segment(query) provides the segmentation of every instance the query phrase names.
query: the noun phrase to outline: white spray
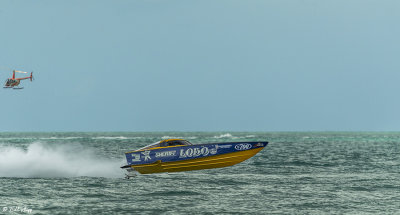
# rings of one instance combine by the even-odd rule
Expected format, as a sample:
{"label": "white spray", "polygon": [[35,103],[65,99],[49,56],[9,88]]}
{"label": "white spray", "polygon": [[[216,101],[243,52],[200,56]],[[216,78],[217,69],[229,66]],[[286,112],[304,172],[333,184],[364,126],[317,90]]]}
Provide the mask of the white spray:
{"label": "white spray", "polygon": [[53,145],[37,142],[29,145],[26,150],[19,148],[10,146],[4,147],[0,147],[0,177],[37,177],[41,178],[58,177],[78,177],[82,176],[118,178],[123,176],[124,171],[119,168],[121,161],[103,158],[95,154],[92,150],[85,148],[80,145]]}

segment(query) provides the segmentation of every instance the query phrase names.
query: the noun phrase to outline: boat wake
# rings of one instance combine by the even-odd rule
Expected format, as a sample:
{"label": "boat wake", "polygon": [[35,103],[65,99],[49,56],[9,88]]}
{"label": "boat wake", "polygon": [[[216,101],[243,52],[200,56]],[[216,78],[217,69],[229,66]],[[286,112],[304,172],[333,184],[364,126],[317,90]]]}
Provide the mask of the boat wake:
{"label": "boat wake", "polygon": [[121,161],[117,160],[106,159],[95,154],[95,152],[91,149],[86,148],[78,144],[70,145],[64,144],[58,145],[36,142],[29,145],[26,149],[10,146],[0,147],[0,177],[15,177],[38,178],[69,177],[80,177],[82,176],[97,177],[118,178],[123,177],[124,173],[119,167],[121,165]]}

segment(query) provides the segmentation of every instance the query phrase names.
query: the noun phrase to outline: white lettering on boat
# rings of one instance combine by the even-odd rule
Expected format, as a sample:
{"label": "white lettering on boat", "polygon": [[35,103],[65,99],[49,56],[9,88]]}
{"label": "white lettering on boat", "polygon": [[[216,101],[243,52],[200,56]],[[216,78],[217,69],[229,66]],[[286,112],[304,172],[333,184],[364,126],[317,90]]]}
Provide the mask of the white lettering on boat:
{"label": "white lettering on boat", "polygon": [[135,162],[141,161],[140,156],[140,154],[131,154],[132,160],[130,161]]}
{"label": "white lettering on boat", "polygon": [[155,158],[156,156],[156,158],[161,157],[169,157],[174,156],[176,155],[176,151],[165,151],[161,152],[156,152]]}
{"label": "white lettering on boat", "polygon": [[256,146],[264,146],[264,144],[260,142],[261,143],[257,143]]}
{"label": "white lettering on boat", "polygon": [[140,153],[142,153],[143,156],[144,154],[144,157],[145,161],[150,160],[151,160],[150,153],[150,151],[145,151]]}
{"label": "white lettering on boat", "polygon": [[204,147],[200,148],[196,148],[180,149],[179,158],[194,157],[203,156],[207,156],[210,152],[208,148],[207,147]]}
{"label": "white lettering on boat", "polygon": [[230,148],[233,146],[231,145],[216,145],[216,148]]}
{"label": "white lettering on boat", "polygon": [[240,151],[244,150],[248,150],[248,149],[252,148],[252,145],[248,143],[243,143],[245,144],[237,144],[235,147],[235,149]]}
{"label": "white lettering on boat", "polygon": [[210,150],[210,154],[215,155],[217,153],[217,149],[218,149],[216,145],[215,148],[211,148]]}

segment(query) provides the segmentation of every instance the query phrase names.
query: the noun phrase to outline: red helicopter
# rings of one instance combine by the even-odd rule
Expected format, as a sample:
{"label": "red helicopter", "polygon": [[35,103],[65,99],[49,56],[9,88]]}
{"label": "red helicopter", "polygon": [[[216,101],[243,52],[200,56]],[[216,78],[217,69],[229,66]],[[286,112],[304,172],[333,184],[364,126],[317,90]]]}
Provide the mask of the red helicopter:
{"label": "red helicopter", "polygon": [[4,88],[22,89],[24,88],[22,87],[18,87],[20,83],[21,80],[30,79],[32,82],[33,77],[33,75],[32,77],[33,72],[31,72],[31,75],[27,77],[19,78],[15,78],[15,73],[28,73],[21,71],[13,70],[13,74],[12,78],[7,79],[5,83]]}

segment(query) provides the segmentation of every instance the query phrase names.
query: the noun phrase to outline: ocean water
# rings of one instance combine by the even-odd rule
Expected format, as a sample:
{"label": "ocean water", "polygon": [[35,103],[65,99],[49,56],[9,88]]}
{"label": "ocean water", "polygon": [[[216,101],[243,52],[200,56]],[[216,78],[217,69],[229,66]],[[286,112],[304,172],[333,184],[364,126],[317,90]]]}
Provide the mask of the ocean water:
{"label": "ocean water", "polygon": [[[222,132],[215,133],[179,132],[166,133],[0,133],[0,214],[204,214],[400,214],[400,133],[372,133],[306,132],[248,133]],[[195,143],[238,141],[270,141],[269,145],[258,154],[246,161],[231,167],[187,172],[138,175],[132,179],[124,179],[124,170],[118,168],[125,164],[124,152],[139,148],[162,139],[176,137],[183,138]]]}

